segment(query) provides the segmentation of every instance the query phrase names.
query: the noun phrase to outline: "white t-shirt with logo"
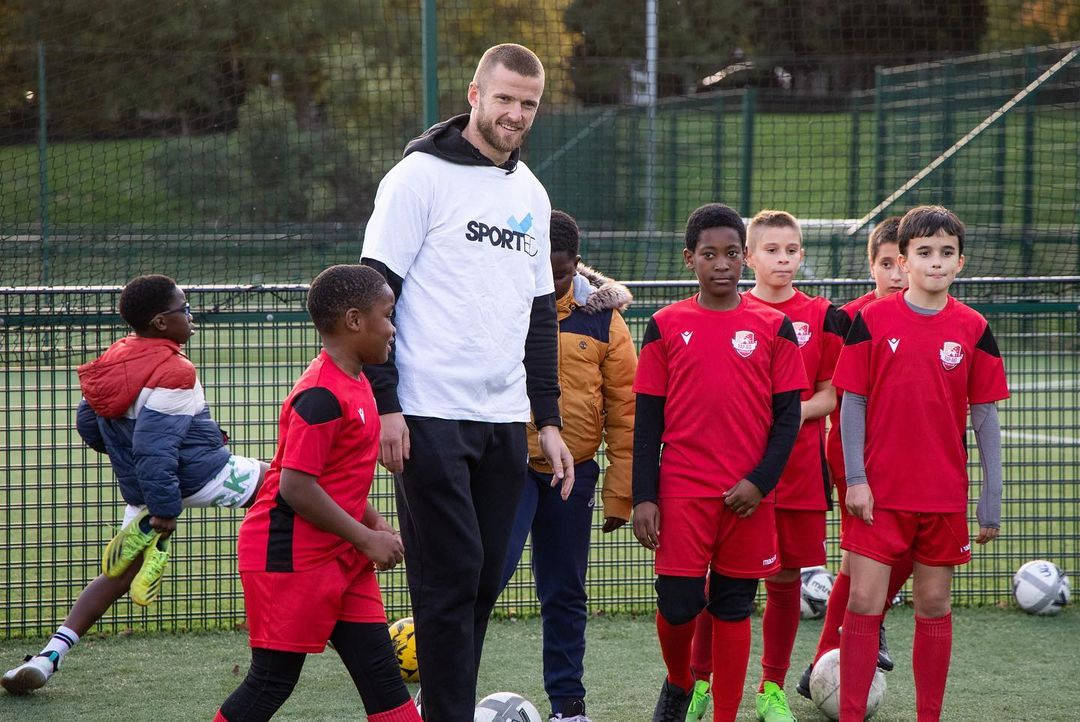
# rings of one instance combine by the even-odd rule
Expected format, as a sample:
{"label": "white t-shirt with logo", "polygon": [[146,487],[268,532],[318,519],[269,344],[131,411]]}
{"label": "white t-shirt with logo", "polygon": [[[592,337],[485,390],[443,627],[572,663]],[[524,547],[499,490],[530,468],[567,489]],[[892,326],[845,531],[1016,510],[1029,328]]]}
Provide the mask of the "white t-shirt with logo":
{"label": "white t-shirt with logo", "polygon": [[529,421],[531,415],[525,380],[524,351],[534,297],[554,293],[550,259],[550,200],[541,183],[521,161],[512,174],[494,166],[458,165],[420,151],[403,158],[381,181],[365,233],[362,256],[380,261],[404,280],[396,308],[396,364],[399,374],[397,394],[404,414],[500,423]]}

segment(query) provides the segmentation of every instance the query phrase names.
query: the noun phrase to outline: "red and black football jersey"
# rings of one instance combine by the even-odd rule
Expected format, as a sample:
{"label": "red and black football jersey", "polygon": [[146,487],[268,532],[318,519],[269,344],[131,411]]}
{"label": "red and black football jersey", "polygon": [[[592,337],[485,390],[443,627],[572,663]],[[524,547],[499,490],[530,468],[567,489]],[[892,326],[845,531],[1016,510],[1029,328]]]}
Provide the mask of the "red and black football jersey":
{"label": "red and black football jersey", "polygon": [[365,376],[352,377],[340,369],[324,350],[306,369],[284,402],[279,417],[279,439],[276,453],[256,500],[245,516],[239,531],[238,550],[240,571],[300,571],[318,566],[334,558],[351,545],[347,540],[316,527],[294,511],[278,492],[282,469],[291,469],[315,476],[326,493],[353,518],[362,520],[374,474],[380,434],[380,421],[370,386]]}
{"label": "red and black football jersey", "polygon": [[762,460],[772,422],[772,395],[808,387],[793,327],[781,312],[749,301],[744,293],[737,308],[721,312],[700,307],[696,296],[665,307],[652,316],[644,337],[634,384],[636,393],[665,397],[659,497],[717,497],[749,474]]}
{"label": "red and black football jersey", "polygon": [[[842,391],[837,388],[837,403],[835,409],[829,416],[829,429],[826,444],[826,456],[834,483],[840,483],[845,478],[845,474],[839,418],[842,399]],[[872,290],[866,294],[855,299],[842,306],[841,310],[848,319],[845,329],[850,328],[850,322],[861,309],[873,301],[877,300],[876,291]]]}
{"label": "red and black football jersey", "polygon": [[[751,301],[776,309],[785,314],[792,323],[809,386],[800,396],[804,402],[813,396],[815,383],[831,379],[849,322],[841,310],[822,297],[812,297],[796,289],[793,297],[781,303],[771,303],[756,297],[751,293],[745,294]],[[800,429],[793,448],[773,496],[778,508],[805,510],[826,510],[829,504],[830,492],[829,474],[825,459],[825,418],[807,420]]]}
{"label": "red and black football jersey", "polygon": [[839,389],[867,396],[865,463],[867,475],[877,506],[888,509],[923,512],[957,512],[966,510],[968,484],[965,436],[969,405],[1003,400],[1009,396],[1002,358],[987,321],[979,313],[949,296],[945,308],[933,316],[920,315],[909,307],[903,291],[869,304],[854,317],[832,381]]}

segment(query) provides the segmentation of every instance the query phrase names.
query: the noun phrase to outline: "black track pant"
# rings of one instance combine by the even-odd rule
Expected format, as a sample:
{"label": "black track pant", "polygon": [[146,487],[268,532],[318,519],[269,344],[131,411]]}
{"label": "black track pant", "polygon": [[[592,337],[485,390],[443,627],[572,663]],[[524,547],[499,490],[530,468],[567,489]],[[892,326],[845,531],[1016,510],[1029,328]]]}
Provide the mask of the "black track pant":
{"label": "black track pant", "polygon": [[[330,638],[354,682],[368,716],[394,709],[409,701],[408,691],[403,683],[386,624],[338,621]],[[221,706],[221,713],[228,722],[263,722],[270,719],[290,695],[298,680],[306,657],[305,653],[253,648],[251,665],[245,679]]]}
{"label": "black track pant", "polygon": [[405,548],[407,576],[413,606],[418,658],[423,695],[423,718],[429,722],[472,722],[477,675],[489,616],[500,591],[502,569],[519,496],[528,470],[526,436],[524,423],[491,423],[406,416],[412,450],[397,484],[398,514]]}

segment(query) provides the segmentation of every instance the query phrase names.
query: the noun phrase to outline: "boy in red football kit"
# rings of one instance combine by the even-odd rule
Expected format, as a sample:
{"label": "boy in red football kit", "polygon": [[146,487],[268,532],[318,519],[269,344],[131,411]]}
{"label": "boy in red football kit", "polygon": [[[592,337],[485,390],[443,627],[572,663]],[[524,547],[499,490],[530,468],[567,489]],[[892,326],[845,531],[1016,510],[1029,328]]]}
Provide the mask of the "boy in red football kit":
{"label": "boy in red football kit", "polygon": [[805,255],[799,223],[790,213],[764,209],[750,221],[747,236],[747,265],[754,271],[756,283],[748,295],[751,301],[779,310],[791,320],[810,387],[801,395],[801,426],[796,442],[774,494],[780,571],[766,580],[767,601],[762,621],[763,640],[762,673],[757,702],[757,718],[766,722],[787,722],[793,719],[783,689],[800,618],[801,568],[825,564],[826,512],[830,506],[831,486],[824,456],[825,436],[825,416],[835,408],[836,395],[830,379],[848,326],[848,318],[824,297],[811,297],[793,287],[793,280]]}
{"label": "boy in red football kit", "polygon": [[299,677],[307,653],[320,653],[331,640],[358,689],[369,720],[380,722],[414,722],[421,719],[403,683],[391,645],[375,569],[389,569],[403,560],[403,542],[367,500],[378,454],[380,423],[370,385],[362,373],[362,365],[386,361],[395,330],[391,320],[395,297],[378,271],[364,266],[337,265],[324,270],[311,284],[307,302],[309,313],[322,338],[323,350],[298,380],[281,408],[278,448],[266,480],[239,530],[238,551],[253,659],[245,681],[223,703],[215,719],[230,722],[268,720],[288,698]]}
{"label": "boy in red football kit", "polygon": [[[903,290],[907,284],[907,273],[899,266],[897,236],[901,216],[890,216],[875,226],[868,239],[867,254],[871,276],[875,282],[875,289],[845,304],[841,309],[846,317],[845,329],[859,311],[871,302]],[[842,552],[840,568],[831,591],[824,621],[817,648],[812,662],[805,670],[796,688],[800,694],[810,700],[809,681],[813,665],[827,652],[840,646],[840,629],[847,606],[850,583],[847,554]],[[835,409],[830,416],[830,425],[826,445],[826,455],[832,479],[838,494],[841,518],[846,517],[845,500],[846,488],[840,430],[840,391]],[[911,574],[912,561],[909,555],[893,565],[884,611],[887,611],[892,600]],[[877,666],[885,671],[892,671],[894,664],[888,652],[883,625],[879,634],[879,646]]]}
{"label": "boy in red football kit", "polygon": [[1008,397],[1003,361],[991,330],[982,315],[948,295],[948,289],[963,265],[964,226],[954,214],[939,206],[918,206],[904,215],[898,231],[899,262],[908,273],[909,289],[867,305],[853,320],[834,375],[834,385],[844,391],[841,421],[847,488],[842,547],[849,553],[850,593],[841,636],[840,722],[864,720],[867,696],[874,672],[880,624],[892,567],[910,554],[914,560],[915,630],[912,655],[918,721],[939,720],[951,653],[950,585],[954,567],[970,560],[971,548],[966,515],[968,481],[966,466],[965,432],[969,406],[983,469],[983,481],[977,511],[980,530],[976,542],[984,545],[999,534],[1001,489],[1000,433],[995,402]]}
{"label": "boy in red football kit", "polygon": [[799,392],[807,387],[794,329],[783,313],[751,301],[736,289],[744,259],[745,227],[737,212],[721,204],[707,204],[692,213],[686,227],[684,259],[697,276],[700,293],[662,309],[652,316],[644,335],[634,388],[637,395],[633,462],[634,534],[645,547],[656,551],[657,630],[667,673],[652,720],[684,720],[693,684],[689,659],[696,617],[706,607],[715,618],[712,644],[715,678],[714,720],[733,720],[737,714],[749,656],[751,615],[758,580],[779,570],[771,493],[779,479],[799,429]]}

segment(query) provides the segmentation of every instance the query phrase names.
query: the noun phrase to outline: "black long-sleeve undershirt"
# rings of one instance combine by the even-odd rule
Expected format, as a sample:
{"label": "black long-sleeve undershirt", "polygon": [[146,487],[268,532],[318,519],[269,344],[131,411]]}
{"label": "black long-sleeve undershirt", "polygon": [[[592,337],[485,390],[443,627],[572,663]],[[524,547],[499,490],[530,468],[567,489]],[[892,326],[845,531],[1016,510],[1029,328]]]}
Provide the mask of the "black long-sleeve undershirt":
{"label": "black long-sleeve undershirt", "polygon": [[[666,397],[640,393],[636,397],[632,482],[634,504],[649,501],[655,503],[658,497],[661,448],[665,424],[664,409]],[[776,393],[772,398],[773,419],[762,460],[746,477],[764,496],[771,492],[778,483],[798,434],[801,411],[800,390]]]}
{"label": "black long-sleeve undershirt", "polygon": [[554,291],[553,293],[535,297],[532,305],[529,328],[525,343],[524,356],[524,365],[526,373],[526,389],[536,427],[551,426],[562,427],[559,406],[560,389],[558,379],[558,335],[559,331]]}

